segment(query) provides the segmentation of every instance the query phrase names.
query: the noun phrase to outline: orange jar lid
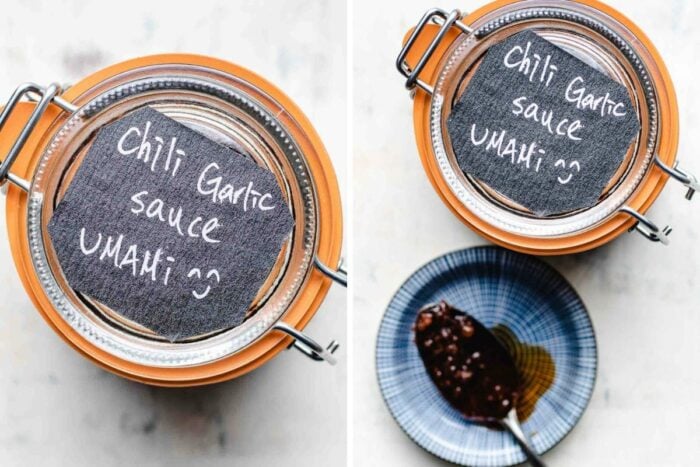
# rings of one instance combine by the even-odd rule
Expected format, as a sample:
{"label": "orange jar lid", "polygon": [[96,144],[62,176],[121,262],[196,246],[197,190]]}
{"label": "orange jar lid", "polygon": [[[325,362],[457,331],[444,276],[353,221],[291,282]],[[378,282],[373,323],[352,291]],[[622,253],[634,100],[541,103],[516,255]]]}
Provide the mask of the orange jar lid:
{"label": "orange jar lid", "polygon": [[[8,182],[7,223],[14,261],[25,288],[43,317],[64,340],[98,365],[121,376],[151,384],[170,386],[198,385],[234,378],[258,367],[293,343],[313,359],[333,361],[332,350],[325,350],[301,332],[323,300],[333,279],[344,282],[344,272],[338,269],[342,239],[342,219],[339,190],[331,162],[314,128],[294,103],[276,87],[250,71],[230,63],[203,56],[177,54],[143,57],[114,65],[85,78],[62,93],[59,86],[21,86],[1,114],[2,152],[8,155],[0,168],[0,179]],[[222,143],[241,149],[275,175],[296,222],[292,234],[281,250],[273,270],[251,306],[248,317],[242,325],[183,341],[169,342],[96,301],[73,291],[66,281],[46,230],[49,219],[99,130],[104,125],[146,104],[170,117]],[[39,95],[38,103],[19,99]]]}
{"label": "orange jar lid", "polygon": [[[502,246],[527,253],[547,255],[581,252],[609,242],[624,232],[635,228],[652,241],[667,243],[670,229],[661,229],[645,215],[663,188],[670,175],[689,187],[688,200],[698,185],[695,178],[677,167],[676,154],[678,143],[678,109],[672,82],[660,56],[643,32],[619,12],[594,0],[560,1],[535,0],[519,1],[506,0],[493,2],[466,16],[457,11],[430,10],[407,36],[397,62],[398,69],[406,78],[414,100],[414,127],[421,160],[427,175],[439,195],[456,216],[479,234]],[[526,29],[532,31],[600,70],[626,87],[637,108],[641,128],[618,171],[609,182],[596,205],[591,208],[549,217],[539,217],[460,169],[446,130],[446,122],[453,106],[465,90],[488,48]]]}

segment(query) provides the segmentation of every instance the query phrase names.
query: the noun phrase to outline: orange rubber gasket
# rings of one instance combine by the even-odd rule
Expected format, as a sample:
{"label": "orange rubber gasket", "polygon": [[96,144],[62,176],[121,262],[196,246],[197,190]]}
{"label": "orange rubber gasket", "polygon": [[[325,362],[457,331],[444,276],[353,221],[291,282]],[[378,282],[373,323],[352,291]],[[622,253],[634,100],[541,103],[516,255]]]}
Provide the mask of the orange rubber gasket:
{"label": "orange rubber gasket", "polygon": [[[239,352],[207,364],[181,368],[155,367],[133,363],[117,357],[101,349],[85,339],[66,322],[54,308],[42,287],[32,264],[27,231],[27,194],[9,182],[6,205],[7,228],[14,262],[25,289],[44,319],[68,344],[97,365],[120,376],[144,383],[163,386],[193,386],[228,380],[242,375],[262,365],[288,346],[293,340],[278,332],[269,332]],[[251,71],[228,62],[204,56],[185,54],[163,54],[132,59],[106,68],[91,75],[72,86],[61,96],[69,102],[98,84],[116,75],[133,69],[156,64],[185,64],[206,67],[233,75],[257,87],[277,101],[303,129],[310,143],[300,142],[317,190],[319,230],[316,255],[324,264],[335,265],[339,263],[342,244],[342,218],[339,188],[330,159],[318,135],[307,118],[289,98],[273,85]],[[282,319],[288,324],[302,330],[314,315],[327,293],[332,281],[314,267],[309,278]],[[12,167],[12,172],[26,179],[31,179],[47,142],[53,135],[49,130],[57,119],[64,118],[57,107],[51,105],[38,124]],[[7,153],[35,105],[27,102],[18,104],[5,125],[0,143],[0,153]]]}
{"label": "orange rubber gasket", "polygon": [[[415,135],[421,161],[429,180],[443,201],[458,218],[473,230],[493,242],[504,247],[529,254],[554,255],[577,253],[595,248],[611,241],[634,226],[636,221],[624,213],[619,213],[600,225],[579,234],[556,238],[535,238],[506,232],[482,220],[460,202],[442,177],[432,146],[430,130],[430,114],[431,96],[420,88],[416,88],[413,112]],[[578,3],[592,7],[615,19],[631,31],[652,56],[660,72],[661,80],[656,82],[659,110],[665,121],[659,136],[657,155],[667,166],[673,166],[676,159],[679,134],[679,121],[676,94],[668,71],[660,55],[646,35],[629,19],[611,7],[596,0],[573,0]],[[649,209],[667,182],[669,176],[654,164],[645,180],[626,204],[633,209],[643,214]],[[435,82],[440,72],[439,63],[460,32],[454,27],[447,34],[420,74],[420,79],[428,83]],[[414,65],[440,29],[438,25],[426,25],[406,59],[409,65]],[[506,5],[518,3],[522,0],[500,0],[485,5],[462,19],[467,25],[486,15]],[[412,30],[405,35],[405,43]]]}

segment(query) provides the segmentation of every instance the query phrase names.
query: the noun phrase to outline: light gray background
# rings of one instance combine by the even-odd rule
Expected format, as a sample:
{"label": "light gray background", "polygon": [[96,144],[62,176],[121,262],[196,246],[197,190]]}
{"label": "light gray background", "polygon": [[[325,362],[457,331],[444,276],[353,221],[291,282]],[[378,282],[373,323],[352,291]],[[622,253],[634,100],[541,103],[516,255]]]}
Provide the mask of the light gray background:
{"label": "light gray background", "polygon": [[[46,325],[25,294],[12,263],[4,225],[4,203],[2,199],[0,241],[0,466],[48,465],[161,466],[219,465],[256,466],[276,465],[309,466],[343,465],[346,451],[345,411],[346,391],[345,291],[335,285],[307,331],[324,343],[335,337],[342,343],[338,367],[312,362],[294,351],[285,352],[265,366],[233,382],[191,390],[156,389],[130,382],[98,369],[67,346]],[[19,82],[72,82],[104,66],[141,55],[169,52],[188,52],[206,54],[241,64],[274,82],[300,106],[318,130],[333,160],[344,194],[346,185],[346,118],[346,47],[345,4],[337,1],[240,1],[152,2],[133,0],[106,2],[30,0],[3,3],[0,24],[0,98],[4,101]]]}
{"label": "light gray background", "polygon": [[[698,360],[700,356],[698,289],[700,198],[688,203],[683,197],[685,192],[678,184],[670,182],[649,214],[654,221],[675,227],[669,247],[651,243],[636,234],[625,235],[609,245],[590,253],[547,260],[569,279],[590,309],[598,339],[600,358],[598,380],[590,407],[575,430],[544,459],[555,467],[596,466],[695,466],[700,455],[700,416]],[[404,33],[431,7],[474,9],[485,1],[445,1],[407,0],[400,3],[355,0],[354,13],[355,100],[354,105],[355,151],[353,179],[354,207],[355,327],[354,388],[355,465],[366,467],[446,465],[416,447],[393,421],[380,396],[374,372],[374,341],[383,310],[402,281],[425,262],[446,252],[487,242],[470,231],[443,205],[424,174],[414,142],[411,101],[394,64]],[[623,11],[647,32],[662,54],[675,81],[680,108],[681,134],[679,158],[689,170],[700,174],[700,143],[695,135],[700,127],[697,56],[700,45],[700,7],[692,1],[610,0],[610,4]]]}

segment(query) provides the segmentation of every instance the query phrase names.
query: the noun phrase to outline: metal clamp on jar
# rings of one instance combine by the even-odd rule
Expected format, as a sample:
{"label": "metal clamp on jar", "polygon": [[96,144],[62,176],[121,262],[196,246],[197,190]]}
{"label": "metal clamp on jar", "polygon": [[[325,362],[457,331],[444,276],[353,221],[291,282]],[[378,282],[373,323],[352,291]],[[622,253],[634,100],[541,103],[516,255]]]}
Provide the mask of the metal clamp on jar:
{"label": "metal clamp on jar", "polygon": [[[559,1],[529,0],[491,3],[466,16],[459,11],[429,10],[407,37],[397,60],[397,67],[414,99],[414,125],[419,152],[428,177],[443,200],[454,213],[477,233],[505,247],[533,254],[561,254],[579,252],[594,248],[610,241],[626,231],[636,230],[653,242],[668,243],[669,227],[662,228],[645,216],[670,176],[689,188],[686,197],[689,201],[700,186],[693,175],[679,167],[676,158],[678,139],[678,109],[671,79],[657,51],[639,28],[617,11],[594,0]],[[533,31],[626,87],[639,115],[641,126],[622,163],[594,206],[551,217],[538,217],[459,168],[446,128],[447,118],[467,86],[488,48],[525,29]]]}
{"label": "metal clamp on jar", "polygon": [[[346,286],[346,274],[340,265],[342,218],[338,186],[328,155],[309,121],[283,93],[262,78],[236,65],[206,57],[190,55],[162,55],[141,58],[114,65],[80,81],[64,91],[57,83],[44,87],[28,83],[17,88],[0,115],[0,154],[5,154],[0,169],[0,181],[7,186],[7,222],[13,257],[24,286],[43,317],[64,340],[98,365],[121,376],[151,384],[170,386],[189,386],[227,380],[251,371],[292,345],[313,360],[335,363],[334,352],[339,345],[334,341],[324,348],[302,331],[320,305],[333,281]],[[48,221],[92,143],[98,129],[145,104],[219,142],[241,150],[274,174],[296,222],[292,234],[283,246],[271,272],[252,303],[243,325],[171,343],[101,303],[73,290],[66,281],[47,232]]]}

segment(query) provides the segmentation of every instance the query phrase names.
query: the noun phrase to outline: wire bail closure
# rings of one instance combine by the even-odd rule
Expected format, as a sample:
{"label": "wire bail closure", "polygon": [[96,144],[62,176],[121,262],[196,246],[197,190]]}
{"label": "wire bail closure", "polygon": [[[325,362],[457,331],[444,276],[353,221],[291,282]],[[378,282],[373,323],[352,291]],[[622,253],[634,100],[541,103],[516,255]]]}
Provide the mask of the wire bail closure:
{"label": "wire bail closure", "polygon": [[[284,333],[295,339],[290,346],[292,346],[311,359],[315,361],[325,361],[332,365],[336,365],[336,360],[333,354],[339,347],[339,343],[333,339],[325,349],[313,339],[304,333],[280,321],[273,326],[273,329]],[[343,266],[343,260],[341,259],[336,269],[331,268],[325,264],[316,256],[314,256],[314,266],[323,274],[343,287],[347,287],[347,273]]]}
{"label": "wire bail closure", "polygon": [[318,343],[307,335],[282,321],[280,321],[273,326],[273,329],[284,333],[295,339],[290,346],[294,346],[298,350],[311,359],[315,361],[325,361],[332,365],[338,363],[333,353],[340,347],[336,340],[332,340],[325,349]]}
{"label": "wire bail closure", "polygon": [[672,167],[666,165],[656,154],[654,161],[659,168],[667,174],[688,188],[685,198],[691,201],[696,191],[700,190],[700,183],[695,176],[684,170],[680,167],[677,160]]}
{"label": "wire bail closure", "polygon": [[[396,63],[397,68],[400,73],[407,78],[405,85],[408,90],[412,90],[417,86],[429,94],[433,94],[434,88],[418,77],[443,39],[450,29],[454,26],[466,34],[470,34],[474,31],[459,20],[463,16],[460,10],[455,9],[450,12],[437,8],[433,8],[424,15],[407,40],[397,58]],[[439,31],[418,61],[414,68],[410,67],[406,60],[408,54],[420,34],[426,25],[431,22],[442,26]]]}
{"label": "wire bail closure", "polygon": [[669,238],[668,238],[672,231],[671,226],[665,226],[662,230],[653,222],[645,216],[637,211],[627,206],[623,206],[618,212],[627,214],[638,221],[628,230],[631,232],[636,231],[652,242],[659,242],[664,245],[669,245]]}
{"label": "wire bail closure", "polygon": [[[636,219],[637,221],[630,231],[636,231],[652,242],[659,242],[665,245],[669,244],[669,236],[673,230],[669,225],[661,229],[649,219],[635,210],[625,205],[618,211],[627,214]],[[654,162],[662,171],[688,188],[685,198],[691,201],[694,195],[700,188],[700,183],[695,176],[680,167],[677,160],[672,167],[664,163],[657,154],[654,158]]]}
{"label": "wire bail closure", "polygon": [[36,106],[7,155],[0,164],[0,187],[9,181],[27,193],[30,188],[30,182],[10,172],[11,167],[26,143],[36,125],[48,108],[49,104],[53,103],[65,111],[71,113],[77,111],[78,107],[60,97],[63,88],[58,83],[53,83],[46,87],[43,87],[33,83],[23,83],[15,90],[0,114],[0,129],[1,131],[17,104],[25,95],[28,99],[33,95],[39,96]]}

